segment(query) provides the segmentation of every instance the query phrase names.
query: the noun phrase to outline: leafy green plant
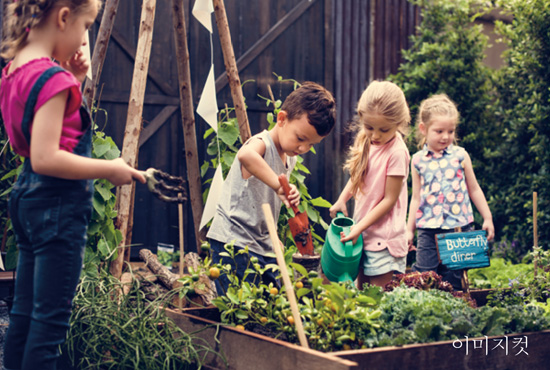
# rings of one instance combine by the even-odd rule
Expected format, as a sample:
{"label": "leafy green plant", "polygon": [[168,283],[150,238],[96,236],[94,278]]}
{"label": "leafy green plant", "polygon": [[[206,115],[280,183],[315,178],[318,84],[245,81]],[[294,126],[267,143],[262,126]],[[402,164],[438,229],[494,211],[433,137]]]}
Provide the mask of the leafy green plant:
{"label": "leafy green plant", "polygon": [[8,214],[8,198],[16,178],[21,170],[20,164],[22,163],[23,158],[15,154],[11,149],[7,135],[5,130],[1,113],[0,114],[0,206],[0,231],[2,235],[1,241],[2,251],[6,252],[6,257],[4,264],[6,270],[11,270],[15,269],[17,262],[17,258],[18,252],[15,241],[15,236],[11,225],[11,221]]}
{"label": "leafy green plant", "polygon": [[[212,178],[206,178],[211,170],[215,170],[219,164],[222,169],[222,173],[225,178],[242,143],[239,133],[237,118],[231,116],[235,108],[226,107],[219,112],[218,134],[211,128],[205,132],[204,139],[211,138],[207,148],[207,154],[212,157],[201,165],[201,176],[205,179],[204,184],[212,183]],[[324,239],[315,232],[315,225],[320,225],[324,230],[328,229],[328,225],[322,218],[316,207],[330,208],[331,203],[321,197],[313,198],[309,193],[305,181],[306,176],[311,174],[307,167],[303,164],[303,158],[297,155],[297,163],[288,181],[297,187],[301,195],[301,201],[299,207],[300,212],[306,212],[309,218],[314,245],[317,251],[321,249]],[[288,219],[294,216],[293,211],[283,206],[278,221],[278,231],[281,241],[288,247],[297,248],[291,234]],[[282,101],[273,97],[260,97],[265,100],[267,106],[273,105],[273,113],[268,113],[267,118],[270,130],[276,125],[275,117],[280,110]],[[278,83],[285,83],[292,82],[295,88],[300,85],[297,81],[283,78],[276,75]],[[203,201],[206,202],[209,191],[209,186],[203,193]],[[314,147],[310,150],[315,153]]]}
{"label": "leafy green plant", "polygon": [[[114,193],[114,185],[105,179],[96,179],[94,182],[94,192],[92,200],[93,206],[93,211],[91,220],[88,229],[88,238],[86,246],[84,265],[84,273],[92,276],[97,274],[102,264],[116,257],[117,248],[122,240],[122,235],[120,231],[116,229],[114,221],[117,215],[115,208],[116,200],[116,196]],[[107,136],[94,125],[95,128],[93,137],[92,148],[92,158],[111,160],[120,157],[120,151],[114,142],[111,137]]]}
{"label": "leafy green plant", "polygon": [[124,284],[107,273],[100,276],[84,276],[77,289],[67,339],[63,349],[72,365],[80,369],[180,369],[191,369],[200,368],[202,359],[211,349],[191,333],[186,333],[164,314],[164,309],[175,293],[159,297],[151,301],[146,298],[137,279],[133,279],[128,294],[122,294]]}
{"label": "leafy green plant", "polygon": [[527,276],[533,274],[533,264],[516,263],[516,264],[502,258],[491,258],[489,267],[468,270],[469,281],[472,288],[483,289],[508,287],[511,281],[520,279],[522,280]]}
{"label": "leafy green plant", "polygon": [[496,21],[496,30],[508,47],[503,56],[505,66],[496,72],[495,82],[497,90],[495,104],[495,116],[500,124],[494,128],[495,146],[488,146],[486,156],[491,165],[486,167],[487,174],[491,179],[487,193],[490,194],[489,202],[497,230],[497,236],[501,235],[512,241],[518,241],[526,253],[532,245],[533,225],[532,214],[533,206],[532,195],[533,191],[539,191],[541,196],[538,200],[538,225],[539,239],[543,245],[549,245],[550,237],[550,215],[547,211],[550,205],[550,200],[544,192],[550,180],[549,164],[550,156],[548,149],[550,142],[550,130],[547,123],[550,118],[550,72],[547,66],[550,58],[550,34],[547,32],[550,26],[550,4],[544,0],[508,0],[495,2],[501,9],[512,17],[512,22]]}

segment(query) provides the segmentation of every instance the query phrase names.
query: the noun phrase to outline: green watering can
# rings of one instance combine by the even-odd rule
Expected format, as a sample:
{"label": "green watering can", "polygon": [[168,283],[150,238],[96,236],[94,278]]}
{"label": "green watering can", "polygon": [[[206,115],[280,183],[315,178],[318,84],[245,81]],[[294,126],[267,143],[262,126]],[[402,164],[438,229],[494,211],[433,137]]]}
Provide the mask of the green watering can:
{"label": "green watering can", "polygon": [[340,242],[342,232],[347,235],[350,231],[350,227],[354,225],[355,221],[349,217],[345,217],[342,212],[338,212],[336,218],[333,219],[327,233],[321,255],[321,264],[323,272],[328,279],[334,282],[353,281],[357,278],[363,247],[363,239],[361,234],[355,244],[351,240],[345,243]]}

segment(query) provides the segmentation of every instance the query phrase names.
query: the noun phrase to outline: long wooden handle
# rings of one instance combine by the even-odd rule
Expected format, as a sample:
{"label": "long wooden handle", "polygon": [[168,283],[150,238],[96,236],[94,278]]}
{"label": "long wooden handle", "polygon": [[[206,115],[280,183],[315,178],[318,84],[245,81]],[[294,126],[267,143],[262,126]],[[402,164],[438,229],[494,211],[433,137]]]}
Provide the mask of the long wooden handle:
{"label": "long wooden handle", "polygon": [[[290,193],[291,189],[287,178],[285,174],[281,174],[278,178],[287,198],[289,198]],[[295,205],[291,204],[291,206],[295,215],[299,214],[299,208]]]}
{"label": "long wooden handle", "polygon": [[279,240],[277,236],[275,224],[271,210],[270,204],[264,203],[262,207],[266,220],[268,229],[272,243],[272,247],[275,252],[277,260],[285,288],[287,296],[295,323],[300,343],[304,348],[309,348],[307,338],[306,338],[294,291],[286,266],[282,250],[279,247]]}

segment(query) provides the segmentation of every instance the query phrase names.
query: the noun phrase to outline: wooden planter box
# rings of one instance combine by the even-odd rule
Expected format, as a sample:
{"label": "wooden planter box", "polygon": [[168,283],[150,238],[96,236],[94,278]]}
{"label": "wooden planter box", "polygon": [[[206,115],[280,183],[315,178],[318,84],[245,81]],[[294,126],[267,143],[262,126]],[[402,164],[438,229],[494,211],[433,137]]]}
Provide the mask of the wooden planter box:
{"label": "wooden planter box", "polygon": [[194,332],[211,346],[214,350],[223,356],[209,355],[206,362],[207,366],[215,369],[256,370],[260,369],[265,370],[298,369],[302,370],[365,369],[475,369],[539,369],[546,368],[550,362],[550,352],[547,345],[550,340],[550,330],[530,333],[512,334],[500,337],[466,338],[459,340],[399,346],[382,347],[370,349],[342,351],[327,353],[303,348],[297,345],[247,331],[238,330],[215,321],[219,316],[217,309],[195,309],[182,312],[167,309],[167,314],[184,330],[190,333]]}
{"label": "wooden planter box", "polygon": [[219,369],[244,370],[284,370],[288,369],[311,370],[354,370],[359,368],[357,363],[340,357],[303,347],[250,332],[238,330],[233,327],[223,325],[207,318],[196,316],[197,313],[202,316],[211,317],[219,316],[217,309],[189,310],[182,312],[166,309],[167,315],[175,321],[178,326],[187,332],[204,339],[219,356],[212,354],[208,355],[205,364],[208,368]]}

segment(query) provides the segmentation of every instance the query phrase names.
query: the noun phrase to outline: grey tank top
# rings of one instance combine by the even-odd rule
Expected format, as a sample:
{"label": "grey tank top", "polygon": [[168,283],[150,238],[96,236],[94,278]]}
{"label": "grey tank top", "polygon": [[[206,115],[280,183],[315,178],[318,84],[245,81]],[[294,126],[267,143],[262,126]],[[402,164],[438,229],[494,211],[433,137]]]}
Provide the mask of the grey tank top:
{"label": "grey tank top", "polygon": [[[276,223],[280,213],[282,202],[274,190],[260,180],[253,176],[247,179],[243,179],[240,161],[235,157],[222,189],[211,226],[206,237],[225,243],[235,240],[235,245],[243,248],[248,245],[249,250],[262,256],[273,251],[265,219],[262,209],[262,204],[267,203],[271,206],[274,219]],[[264,159],[277,175],[284,173],[289,176],[296,163],[296,158],[287,156],[286,166],[282,161],[268,131],[264,130],[250,139],[259,138],[264,142],[266,147]]]}

